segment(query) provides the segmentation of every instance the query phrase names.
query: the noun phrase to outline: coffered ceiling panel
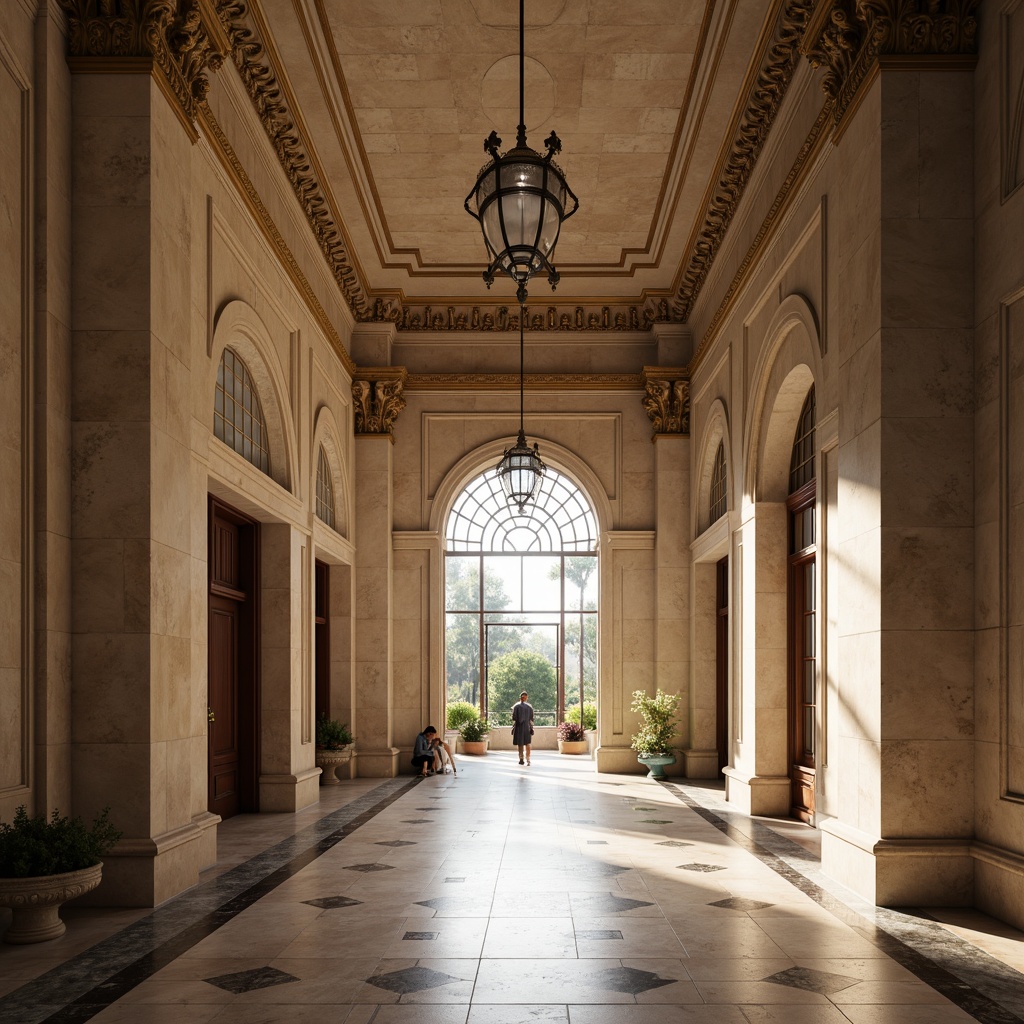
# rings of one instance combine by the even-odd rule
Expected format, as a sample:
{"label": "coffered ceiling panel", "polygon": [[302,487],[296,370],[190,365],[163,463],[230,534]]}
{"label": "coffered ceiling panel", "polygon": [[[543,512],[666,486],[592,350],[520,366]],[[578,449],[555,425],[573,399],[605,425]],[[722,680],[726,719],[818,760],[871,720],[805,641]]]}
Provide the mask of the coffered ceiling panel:
{"label": "coffered ceiling panel", "polygon": [[[494,128],[507,148],[514,143],[518,112],[518,0],[256,0],[249,9],[331,212],[368,295],[415,302],[471,301],[488,297],[480,274],[487,262],[479,227],[462,206],[486,157],[482,141]],[[775,0],[526,0],[526,122],[529,145],[543,152],[543,140],[554,128],[564,143],[558,160],[581,203],[577,214],[565,222],[554,260],[562,276],[558,299],[634,301],[675,294],[733,140],[768,28],[778,13]],[[535,281],[530,295],[548,294],[548,284]]]}

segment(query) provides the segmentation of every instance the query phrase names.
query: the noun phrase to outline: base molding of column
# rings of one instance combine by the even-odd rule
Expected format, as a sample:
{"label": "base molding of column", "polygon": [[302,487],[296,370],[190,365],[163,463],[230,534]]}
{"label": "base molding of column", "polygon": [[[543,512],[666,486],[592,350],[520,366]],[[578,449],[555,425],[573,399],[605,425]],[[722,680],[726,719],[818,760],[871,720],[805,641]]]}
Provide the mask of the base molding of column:
{"label": "base molding of column", "polygon": [[974,842],[965,838],[883,838],[875,837],[835,818],[818,822],[822,834],[821,859],[823,872],[878,906],[971,906],[974,902]]}
{"label": "base molding of column", "polygon": [[401,752],[399,748],[392,747],[359,749],[356,771],[359,778],[393,778],[399,774],[399,757]]}
{"label": "base molding of column", "polygon": [[217,861],[217,842],[218,834],[217,827],[221,821],[221,816],[208,811],[192,816],[192,824],[201,831],[199,843],[199,858],[200,870],[213,866]]}
{"label": "base molding of column", "polygon": [[103,879],[99,887],[79,899],[79,905],[142,907],[156,906],[197,883],[204,860],[209,854],[209,835],[217,836],[214,827],[221,819],[218,815],[204,814],[186,824],[152,837],[134,837],[122,840],[103,859]]}
{"label": "base molding of column", "polygon": [[771,816],[788,815],[791,807],[791,783],[788,776],[768,776],[750,775],[731,766],[727,766],[723,770],[726,782],[726,799],[746,814]]}
{"label": "base molding of column", "polygon": [[637,761],[637,753],[628,746],[617,746],[602,744],[597,746],[594,752],[594,758],[596,762],[596,770],[600,773],[629,774],[647,774],[647,769]]}
{"label": "base molding of column", "polygon": [[718,765],[718,749],[707,750],[689,749],[683,751],[684,774],[687,778],[704,779],[715,779],[719,777],[720,773]]}
{"label": "base molding of column", "polygon": [[1024,855],[976,840],[971,846],[971,852],[974,859],[974,877],[975,907],[1013,925],[1019,929],[1024,929]]}
{"label": "base molding of column", "polygon": [[314,766],[292,774],[276,773],[261,774],[259,778],[259,808],[261,813],[292,813],[319,801],[319,781],[321,770]]}

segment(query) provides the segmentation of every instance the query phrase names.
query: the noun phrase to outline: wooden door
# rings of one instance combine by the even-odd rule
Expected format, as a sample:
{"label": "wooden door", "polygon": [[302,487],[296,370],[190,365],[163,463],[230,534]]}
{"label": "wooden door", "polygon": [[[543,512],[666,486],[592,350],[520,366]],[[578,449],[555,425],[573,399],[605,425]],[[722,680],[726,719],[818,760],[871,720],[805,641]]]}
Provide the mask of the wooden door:
{"label": "wooden door", "polygon": [[720,560],[716,565],[716,742],[718,754],[718,768],[720,773],[729,761],[728,738],[728,655],[729,633],[728,574],[729,561],[727,557]]}
{"label": "wooden door", "polygon": [[257,523],[227,506],[211,498],[209,522],[208,701],[208,809],[224,818],[258,808],[258,664],[256,640]]}
{"label": "wooden door", "polygon": [[322,714],[331,717],[330,700],[330,642],[329,619],[329,566],[323,562],[315,561],[315,607],[314,611],[315,631],[314,645],[315,709],[317,717]]}
{"label": "wooden door", "polygon": [[815,492],[813,481],[790,497],[790,552],[788,563],[789,742],[792,816],[807,823],[813,823],[815,807],[816,761],[817,663],[816,554],[814,512]]}

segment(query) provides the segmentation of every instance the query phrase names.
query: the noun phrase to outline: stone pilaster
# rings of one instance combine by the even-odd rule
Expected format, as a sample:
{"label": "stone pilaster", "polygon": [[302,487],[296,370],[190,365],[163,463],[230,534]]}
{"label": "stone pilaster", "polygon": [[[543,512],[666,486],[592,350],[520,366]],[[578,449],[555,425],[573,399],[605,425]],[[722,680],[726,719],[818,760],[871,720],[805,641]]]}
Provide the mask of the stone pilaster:
{"label": "stone pilaster", "polygon": [[394,745],[394,715],[393,636],[394,620],[392,531],[394,511],[393,478],[393,426],[404,405],[405,367],[360,368],[352,382],[355,411],[356,453],[355,482],[355,703],[352,726],[358,742],[358,771],[360,776],[391,777],[399,772],[398,749]]}

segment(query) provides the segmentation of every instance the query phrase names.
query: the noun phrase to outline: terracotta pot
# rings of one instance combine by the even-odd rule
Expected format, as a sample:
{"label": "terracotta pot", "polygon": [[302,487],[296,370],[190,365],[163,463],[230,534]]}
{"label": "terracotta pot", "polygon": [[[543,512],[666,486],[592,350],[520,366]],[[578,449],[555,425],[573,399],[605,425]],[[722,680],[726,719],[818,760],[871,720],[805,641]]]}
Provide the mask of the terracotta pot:
{"label": "terracotta pot", "polygon": [[57,939],[65,933],[66,928],[59,915],[59,908],[65,902],[95,889],[101,883],[102,862],[80,870],[56,875],[21,878],[0,878],[0,905],[12,909],[12,922],[4,936],[4,942],[12,944],[25,944]]}
{"label": "terracotta pot", "polygon": [[478,756],[486,754],[487,750],[487,744],[486,740],[474,741],[470,741],[462,740],[463,754],[474,756]]}
{"label": "terracotta pot", "polygon": [[588,753],[588,744],[586,740],[558,740],[558,747],[559,753],[576,755]]}
{"label": "terracotta pot", "polygon": [[339,783],[336,773],[336,769],[350,760],[352,752],[350,743],[343,748],[337,749],[317,748],[315,756],[316,766],[321,768],[322,773],[320,779],[320,785],[334,785]]}

